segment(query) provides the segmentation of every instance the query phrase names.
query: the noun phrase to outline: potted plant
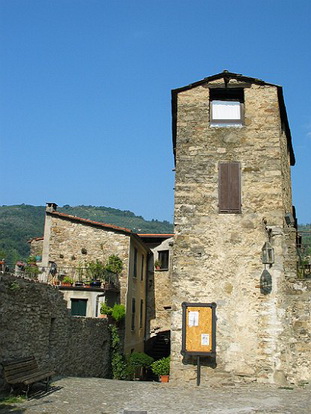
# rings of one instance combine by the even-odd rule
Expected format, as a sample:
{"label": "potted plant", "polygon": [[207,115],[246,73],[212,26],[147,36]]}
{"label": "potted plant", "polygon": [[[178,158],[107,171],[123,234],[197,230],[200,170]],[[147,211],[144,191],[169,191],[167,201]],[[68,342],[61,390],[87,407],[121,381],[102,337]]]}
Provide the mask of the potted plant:
{"label": "potted plant", "polygon": [[159,376],[161,382],[169,382],[170,364],[170,357],[166,357],[152,363],[151,366],[152,371],[154,374]]}
{"label": "potted plant", "polygon": [[71,277],[67,276],[66,275],[63,279],[62,284],[62,286],[71,286],[73,283],[73,279]]}
{"label": "potted plant", "polygon": [[108,304],[104,302],[101,304],[100,313],[99,317],[102,318],[108,318],[112,313],[112,309],[111,307],[107,305]]}
{"label": "potted plant", "polygon": [[105,269],[103,278],[104,280],[104,288],[107,289],[112,289],[117,283],[117,275],[109,270]]}
{"label": "potted plant", "polygon": [[101,281],[97,279],[96,280],[92,280],[90,284],[91,287],[95,287],[100,288],[101,286]]}
{"label": "potted plant", "polygon": [[83,286],[86,288],[90,288],[90,283],[92,283],[88,280],[83,280]]}
{"label": "potted plant", "polygon": [[154,263],[155,268],[156,270],[160,270],[161,268],[161,262],[158,260],[157,259]]}
{"label": "potted plant", "polygon": [[145,379],[147,371],[150,367],[154,360],[153,358],[143,352],[134,352],[129,356],[128,361],[128,365],[130,374],[132,375],[134,380],[136,379],[143,380]]}
{"label": "potted plant", "polygon": [[115,274],[120,274],[122,271],[123,267],[123,263],[121,259],[116,255],[110,255],[108,259],[106,264],[105,265],[105,270],[106,270]]}

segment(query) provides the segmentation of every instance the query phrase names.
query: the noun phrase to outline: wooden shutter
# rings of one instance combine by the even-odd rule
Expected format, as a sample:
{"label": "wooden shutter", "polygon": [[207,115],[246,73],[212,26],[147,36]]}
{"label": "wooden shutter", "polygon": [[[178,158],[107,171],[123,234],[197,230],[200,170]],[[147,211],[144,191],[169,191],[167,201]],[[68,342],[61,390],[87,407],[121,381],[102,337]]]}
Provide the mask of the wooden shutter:
{"label": "wooden shutter", "polygon": [[86,316],[87,300],[83,299],[71,299],[71,315],[80,316]]}
{"label": "wooden shutter", "polygon": [[135,298],[132,298],[132,309],[131,326],[131,330],[134,330],[135,328],[135,317],[136,309]]}
{"label": "wooden shutter", "polygon": [[241,190],[240,167],[240,162],[230,162],[228,163],[219,163],[219,213],[241,213]]}

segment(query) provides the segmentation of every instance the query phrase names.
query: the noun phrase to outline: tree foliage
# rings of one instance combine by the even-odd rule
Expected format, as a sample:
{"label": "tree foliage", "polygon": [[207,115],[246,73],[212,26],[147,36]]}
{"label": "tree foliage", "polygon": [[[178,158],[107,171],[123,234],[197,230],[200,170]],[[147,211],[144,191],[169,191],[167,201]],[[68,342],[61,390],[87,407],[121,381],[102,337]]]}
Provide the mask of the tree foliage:
{"label": "tree foliage", "polygon": [[[0,206],[0,261],[3,257],[9,265],[13,266],[17,260],[24,260],[30,255],[30,246],[28,242],[30,239],[43,236],[45,213],[45,206],[22,205]],[[173,226],[169,222],[156,220],[146,221],[141,216],[137,216],[133,213],[129,211],[124,211],[108,207],[82,206],[71,207],[67,204],[62,207],[58,208],[58,211],[71,215],[95,221],[127,228],[138,233],[152,233],[156,234],[163,233],[173,233]]]}

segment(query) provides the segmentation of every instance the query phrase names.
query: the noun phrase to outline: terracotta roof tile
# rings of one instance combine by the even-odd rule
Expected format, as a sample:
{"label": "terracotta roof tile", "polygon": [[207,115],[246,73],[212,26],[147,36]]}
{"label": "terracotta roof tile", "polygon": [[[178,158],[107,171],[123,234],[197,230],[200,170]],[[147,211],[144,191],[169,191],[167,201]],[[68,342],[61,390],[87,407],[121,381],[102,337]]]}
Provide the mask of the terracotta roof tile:
{"label": "terracotta roof tile", "polygon": [[56,211],[52,211],[54,212],[48,212],[46,213],[55,216],[64,217],[62,218],[82,223],[84,224],[88,224],[101,227],[109,230],[109,229],[126,233],[130,234],[134,234],[130,229],[117,226],[116,225],[108,224],[102,222],[98,222],[91,220],[63,213]]}

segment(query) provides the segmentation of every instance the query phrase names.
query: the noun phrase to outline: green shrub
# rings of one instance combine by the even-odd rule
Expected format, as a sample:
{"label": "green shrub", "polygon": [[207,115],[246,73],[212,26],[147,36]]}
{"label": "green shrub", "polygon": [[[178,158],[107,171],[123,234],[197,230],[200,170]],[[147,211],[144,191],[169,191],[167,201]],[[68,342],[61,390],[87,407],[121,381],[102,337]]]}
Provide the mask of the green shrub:
{"label": "green shrub", "polygon": [[129,357],[129,364],[134,367],[142,367],[146,368],[150,367],[154,360],[154,359],[143,352],[133,352]]}
{"label": "green shrub", "polygon": [[64,284],[65,283],[68,283],[73,284],[73,282],[74,282],[72,278],[68,276],[65,276],[63,279]]}
{"label": "green shrub", "polygon": [[86,272],[87,276],[91,279],[97,280],[101,280],[104,279],[105,273],[105,267],[103,263],[98,260],[94,261],[91,261],[87,263],[86,264]]}
{"label": "green shrub", "polygon": [[111,315],[112,313],[112,308],[109,306],[105,303],[105,302],[101,304],[100,311],[101,314]]}
{"label": "green shrub", "polygon": [[39,269],[36,264],[36,260],[35,256],[31,256],[26,260],[25,273],[29,278],[37,279],[39,273],[40,273]]}
{"label": "green shrub", "polygon": [[112,309],[112,313],[111,314],[115,321],[118,322],[119,322],[125,318],[125,306],[122,304],[115,304]]}
{"label": "green shrub", "polygon": [[111,359],[112,375],[113,379],[124,380],[129,378],[129,372],[127,363],[125,358],[121,349],[121,343],[117,327],[111,324],[109,327],[111,334]]}
{"label": "green shrub", "polygon": [[142,352],[133,352],[133,353],[129,355],[127,359],[128,369],[129,374],[131,379],[133,379],[137,378],[143,380],[145,377],[148,369],[151,365],[154,360],[153,358]]}
{"label": "green shrub", "polygon": [[116,255],[113,255],[109,256],[108,260],[105,266],[105,269],[111,272],[118,274],[120,274],[123,268],[123,263],[121,259]]}
{"label": "green shrub", "polygon": [[169,375],[170,369],[170,357],[166,357],[152,363],[151,366],[152,372],[157,375]]}

